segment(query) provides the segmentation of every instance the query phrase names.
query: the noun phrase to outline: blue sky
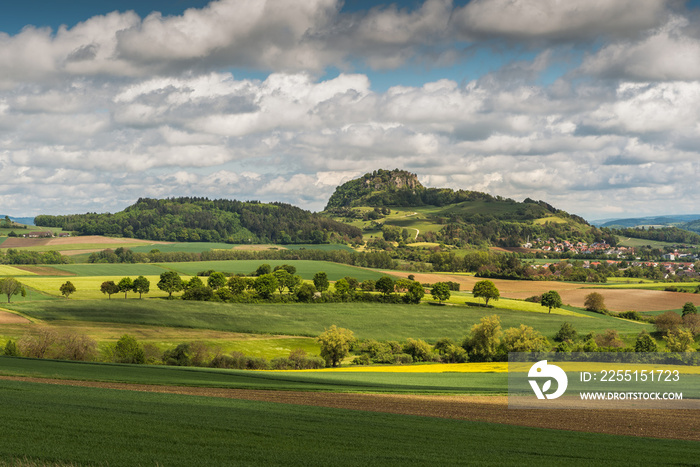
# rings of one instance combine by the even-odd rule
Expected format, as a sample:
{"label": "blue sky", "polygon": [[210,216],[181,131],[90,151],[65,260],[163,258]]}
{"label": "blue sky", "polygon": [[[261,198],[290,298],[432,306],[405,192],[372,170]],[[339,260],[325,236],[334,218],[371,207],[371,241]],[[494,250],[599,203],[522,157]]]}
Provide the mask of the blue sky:
{"label": "blue sky", "polygon": [[537,198],[589,219],[696,212],[700,189],[692,182],[699,173],[700,30],[697,1],[653,0],[503,0],[378,2],[326,0],[153,0],[49,1],[27,0],[4,5],[0,28],[0,211],[14,216],[120,210],[139,198],[189,195],[288,202],[313,210],[322,210],[335,185],[377,168],[402,168],[415,172],[426,186],[477,190],[516,199]]}

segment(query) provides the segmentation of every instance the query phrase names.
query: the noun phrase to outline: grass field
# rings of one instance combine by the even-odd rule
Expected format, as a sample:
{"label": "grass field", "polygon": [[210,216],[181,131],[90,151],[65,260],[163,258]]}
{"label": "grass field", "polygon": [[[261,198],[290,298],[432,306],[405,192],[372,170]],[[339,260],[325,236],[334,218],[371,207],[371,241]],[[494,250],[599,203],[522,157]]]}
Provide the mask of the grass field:
{"label": "grass field", "polygon": [[[28,459],[43,464],[63,463],[117,466],[149,465],[461,465],[580,465],[690,465],[697,456],[697,442],[653,439],[554,430],[480,422],[229,399],[50,385],[2,380],[0,386],[3,396],[3,421],[7,429],[0,444],[0,460]],[[162,370],[145,367],[141,377],[149,381],[158,380]],[[177,381],[187,381],[186,370],[166,368]],[[189,375],[204,373],[190,370]]]}
{"label": "grass field", "polygon": [[643,329],[652,330],[653,326],[582,311],[583,317],[536,313],[494,308],[457,306],[407,305],[392,305],[365,303],[293,304],[230,304],[152,299],[119,299],[115,297],[110,300],[57,300],[41,302],[15,302],[3,306],[39,320],[77,322],[100,322],[168,327],[178,327],[248,333],[264,333],[305,336],[316,336],[333,324],[353,330],[356,337],[404,341],[408,338],[421,338],[431,342],[443,337],[461,340],[483,316],[499,314],[503,328],[517,327],[522,323],[527,323],[551,339],[565,321],[571,323],[582,335],[591,331],[602,332],[612,327],[622,334],[637,334]]}
{"label": "grass field", "polygon": [[334,281],[350,275],[361,281],[368,279],[376,280],[382,276],[381,272],[353,266],[328,262],[301,260],[291,260],[287,261],[277,260],[233,260],[230,261],[188,262],[184,263],[162,263],[157,266],[174,270],[181,274],[194,275],[201,271],[213,270],[233,274],[251,274],[262,264],[268,264],[273,268],[279,265],[287,264],[295,266],[299,275],[306,280],[311,280],[316,273],[320,271],[326,272],[329,280]]}
{"label": "grass field", "polygon": [[139,384],[249,389],[378,393],[465,394],[505,394],[507,390],[507,373],[501,372],[438,373],[432,372],[356,372],[322,371],[318,372],[280,371],[225,370],[204,368],[90,363],[0,357],[0,375],[63,379],[87,381],[120,382]]}

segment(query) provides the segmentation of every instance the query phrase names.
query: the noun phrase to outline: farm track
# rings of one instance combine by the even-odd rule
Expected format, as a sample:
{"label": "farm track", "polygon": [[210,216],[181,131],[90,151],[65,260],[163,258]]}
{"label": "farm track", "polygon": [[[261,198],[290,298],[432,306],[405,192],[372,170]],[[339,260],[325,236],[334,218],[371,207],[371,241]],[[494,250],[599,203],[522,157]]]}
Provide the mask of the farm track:
{"label": "farm track", "polygon": [[345,409],[487,422],[561,430],[591,432],[629,436],[700,441],[700,419],[694,410],[524,410],[508,409],[506,396],[444,396],[336,393],[208,388],[131,384],[0,376],[0,379],[39,383],[197,396],[226,398]]}

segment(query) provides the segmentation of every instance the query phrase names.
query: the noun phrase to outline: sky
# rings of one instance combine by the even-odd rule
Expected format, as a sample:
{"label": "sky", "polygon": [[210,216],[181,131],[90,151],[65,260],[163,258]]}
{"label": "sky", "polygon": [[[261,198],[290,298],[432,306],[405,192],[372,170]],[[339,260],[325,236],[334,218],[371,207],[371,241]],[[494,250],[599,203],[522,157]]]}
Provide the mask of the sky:
{"label": "sky", "polygon": [[387,3],[356,0],[25,0],[4,5],[0,25],[0,214],[15,216],[120,211],[141,197],[204,196],[214,198],[287,202],[314,211],[322,210],[337,185],[373,170],[401,168],[415,173],[425,186],[481,191],[517,200],[536,198],[588,219],[699,213],[700,183],[700,11],[698,3],[678,0],[409,0]]}

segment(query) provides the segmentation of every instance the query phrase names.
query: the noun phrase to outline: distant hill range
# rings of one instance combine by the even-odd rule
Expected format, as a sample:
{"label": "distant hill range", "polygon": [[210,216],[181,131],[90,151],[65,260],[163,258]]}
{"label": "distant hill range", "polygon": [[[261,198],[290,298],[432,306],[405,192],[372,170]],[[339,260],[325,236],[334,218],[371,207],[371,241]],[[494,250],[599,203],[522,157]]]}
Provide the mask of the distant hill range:
{"label": "distant hill range", "polygon": [[654,228],[665,227],[673,227],[698,233],[700,233],[700,214],[690,214],[688,215],[678,215],[654,216],[634,218],[612,219],[601,220],[592,222],[592,224],[601,227],[605,227],[617,229],[639,228],[656,227]]}
{"label": "distant hill range", "polygon": [[194,241],[244,243],[312,243],[345,242],[361,238],[362,232],[356,227],[335,221],[321,214],[313,213],[285,203],[262,203],[254,201],[244,202],[232,200],[183,197],[180,198],[158,199],[142,198],[119,213],[65,215],[59,216],[41,215],[34,218],[37,226],[58,227],[85,235],[118,235],[143,239],[169,241]]}
{"label": "distant hill range", "polygon": [[19,224],[28,225],[34,225],[34,217],[16,217],[4,215],[0,215],[0,219],[5,219],[7,216],[12,221]]}

